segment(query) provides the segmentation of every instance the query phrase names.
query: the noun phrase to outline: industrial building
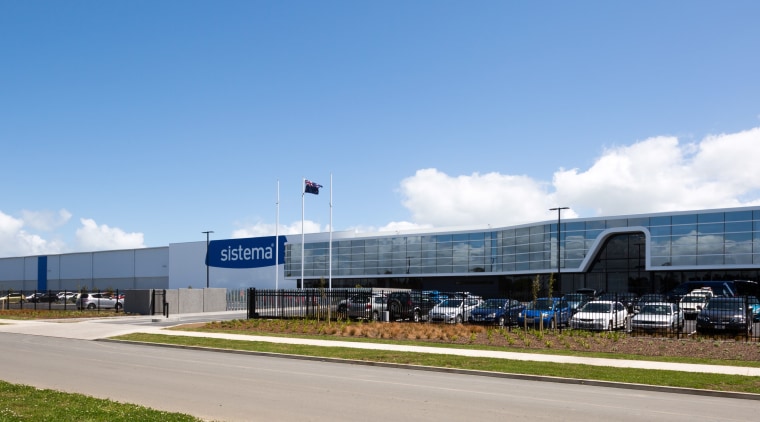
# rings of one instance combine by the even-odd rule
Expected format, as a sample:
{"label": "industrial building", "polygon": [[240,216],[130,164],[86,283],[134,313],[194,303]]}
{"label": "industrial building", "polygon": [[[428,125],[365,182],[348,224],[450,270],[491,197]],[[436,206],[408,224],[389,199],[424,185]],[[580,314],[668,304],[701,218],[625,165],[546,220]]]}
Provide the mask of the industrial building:
{"label": "industrial building", "polygon": [[224,287],[229,289],[254,288],[345,287],[416,288],[446,291],[467,291],[487,296],[525,293],[538,278],[542,288],[564,293],[587,287],[598,291],[643,293],[666,292],[682,282],[693,280],[758,280],[760,276],[760,207],[671,212],[590,218],[562,219],[558,209],[558,219],[515,226],[401,231],[386,233],[343,232],[306,234],[302,246],[301,235],[206,241],[171,244],[167,247],[8,258],[0,258],[0,290],[38,290],[182,288]]}

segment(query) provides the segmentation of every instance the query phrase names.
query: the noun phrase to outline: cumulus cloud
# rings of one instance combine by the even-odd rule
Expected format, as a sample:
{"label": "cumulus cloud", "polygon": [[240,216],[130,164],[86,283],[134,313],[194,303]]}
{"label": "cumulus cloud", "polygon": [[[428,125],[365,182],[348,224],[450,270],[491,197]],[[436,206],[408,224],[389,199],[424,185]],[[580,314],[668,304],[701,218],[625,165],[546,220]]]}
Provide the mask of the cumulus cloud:
{"label": "cumulus cloud", "polygon": [[61,241],[55,240],[46,240],[38,235],[30,233],[23,228],[25,224],[23,219],[12,217],[0,211],[0,257],[4,257],[24,255],[39,255],[53,253],[60,253],[63,249],[65,245]]}
{"label": "cumulus cloud", "polygon": [[710,136],[695,144],[689,143],[682,144],[676,138],[668,137],[653,138],[627,146],[609,149],[586,171],[572,170],[555,172],[553,183],[558,200],[589,216],[697,209],[722,208],[760,204],[760,169],[755,164],[760,158],[760,127],[739,133]]}
{"label": "cumulus cloud", "polygon": [[[449,226],[459,226],[481,224],[503,225],[531,221],[544,218],[548,214],[547,210],[555,205],[548,183],[538,181],[523,175],[505,175],[496,173],[450,176],[435,169],[417,170],[414,176],[402,180],[400,187],[404,206],[409,209],[416,225]],[[441,186],[446,186],[445,195],[441,191]]]}
{"label": "cumulus cloud", "polygon": [[44,231],[51,231],[66,224],[73,215],[65,209],[62,209],[57,212],[47,210],[43,211],[34,211],[24,210],[21,212],[24,223],[34,229]]}
{"label": "cumulus cloud", "polygon": [[[302,234],[301,221],[294,222],[289,225],[279,225],[279,232],[275,230],[276,225],[260,222],[254,225],[239,228],[233,231],[232,238],[242,238],[266,236],[272,236],[277,233],[281,235],[285,235]],[[305,233],[316,233],[329,230],[329,228],[322,229],[321,224],[308,220],[304,220],[303,231]]]}
{"label": "cumulus cloud", "polygon": [[128,233],[118,228],[113,228],[106,225],[98,225],[93,219],[79,219],[82,225],[76,232],[77,241],[80,247],[84,250],[92,251],[101,250],[125,249],[144,248],[143,233]]}
{"label": "cumulus cloud", "polygon": [[[760,127],[736,133],[711,135],[700,140],[685,142],[670,136],[654,137],[633,143],[604,149],[589,168],[557,169],[550,180],[541,180],[529,175],[512,174],[508,172],[464,175],[449,175],[434,168],[421,169],[398,183],[403,205],[410,211],[410,221],[394,221],[376,226],[364,226],[348,228],[356,232],[401,231],[430,228],[481,225],[505,226],[557,219],[557,213],[548,209],[562,205],[572,208],[563,212],[563,218],[621,215],[656,212],[760,205],[760,140]],[[77,245],[73,248],[57,238],[57,231],[73,217],[67,210],[54,211],[23,211],[16,217],[0,212],[0,256],[18,256],[62,253],[74,250],[98,250],[144,248],[143,233],[128,233],[118,228],[101,225],[90,219],[80,219],[81,227],[76,230]],[[252,225],[241,225],[231,235],[236,238],[275,235],[275,225],[263,222]],[[280,235],[301,234],[301,221],[279,226]],[[330,229],[312,221],[305,221],[304,233],[324,232]],[[33,231],[46,232],[44,238]],[[440,186],[447,186],[445,194],[441,192]]]}
{"label": "cumulus cloud", "polygon": [[[403,205],[411,212],[415,225],[429,224],[439,227],[478,224],[511,225],[557,218],[548,209],[557,206],[568,206],[572,208],[563,214],[566,218],[632,214],[653,212],[760,205],[760,167],[755,164],[760,158],[760,127],[745,132],[709,136],[697,143],[681,143],[676,137],[655,137],[626,146],[606,149],[589,169],[558,170],[549,183],[526,176],[494,173],[450,176],[435,169],[423,169],[400,183]],[[447,186],[446,195],[441,195],[440,186]]]}

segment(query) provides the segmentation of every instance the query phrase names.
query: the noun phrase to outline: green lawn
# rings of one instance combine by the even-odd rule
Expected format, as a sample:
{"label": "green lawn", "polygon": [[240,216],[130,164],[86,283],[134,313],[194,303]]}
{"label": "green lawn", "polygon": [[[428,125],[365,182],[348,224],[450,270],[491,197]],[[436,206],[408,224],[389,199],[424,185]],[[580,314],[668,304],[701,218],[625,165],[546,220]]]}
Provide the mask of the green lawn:
{"label": "green lawn", "polygon": [[181,422],[202,420],[185,414],[160,411],[136,405],[95,398],[79,394],[67,393],[4,382],[0,380],[0,421],[76,421],[81,422],[96,421],[125,422],[144,421]]}

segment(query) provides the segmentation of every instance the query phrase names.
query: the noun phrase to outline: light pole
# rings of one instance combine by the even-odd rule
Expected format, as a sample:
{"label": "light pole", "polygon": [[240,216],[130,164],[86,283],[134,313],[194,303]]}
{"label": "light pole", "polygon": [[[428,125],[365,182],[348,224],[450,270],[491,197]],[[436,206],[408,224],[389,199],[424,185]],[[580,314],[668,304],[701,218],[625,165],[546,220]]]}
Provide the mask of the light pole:
{"label": "light pole", "polygon": [[203,231],[202,233],[206,234],[206,265],[207,269],[206,274],[206,288],[209,288],[209,270],[208,257],[209,241],[209,237],[210,233],[214,233],[214,231]]}
{"label": "light pole", "polygon": [[560,277],[561,273],[561,259],[560,248],[561,226],[561,211],[570,208],[568,207],[557,207],[548,209],[551,211],[557,211],[558,218],[557,221],[557,243],[556,241],[557,249],[557,283],[559,287],[561,281]]}

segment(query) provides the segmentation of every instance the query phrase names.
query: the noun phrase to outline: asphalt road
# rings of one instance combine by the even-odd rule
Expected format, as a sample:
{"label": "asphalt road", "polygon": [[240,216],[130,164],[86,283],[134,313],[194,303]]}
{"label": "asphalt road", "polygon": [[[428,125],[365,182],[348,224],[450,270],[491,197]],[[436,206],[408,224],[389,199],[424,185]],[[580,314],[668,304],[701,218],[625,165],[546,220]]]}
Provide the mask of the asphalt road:
{"label": "asphalt road", "polygon": [[262,356],[5,333],[0,333],[0,378],[7,381],[135,403],[158,409],[188,413],[205,419],[231,421],[287,421],[424,420],[450,421],[479,420],[583,421],[596,420],[632,421],[756,421],[760,406],[758,401],[511,379]]}

